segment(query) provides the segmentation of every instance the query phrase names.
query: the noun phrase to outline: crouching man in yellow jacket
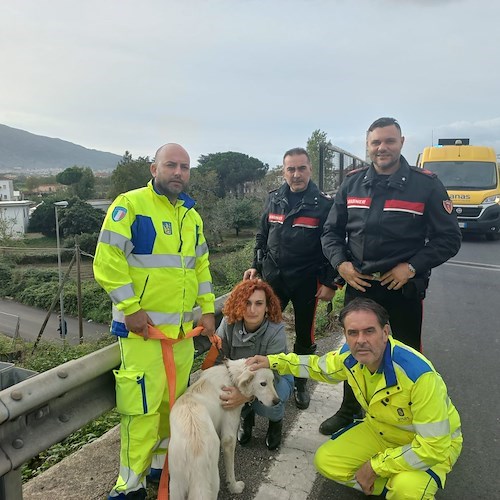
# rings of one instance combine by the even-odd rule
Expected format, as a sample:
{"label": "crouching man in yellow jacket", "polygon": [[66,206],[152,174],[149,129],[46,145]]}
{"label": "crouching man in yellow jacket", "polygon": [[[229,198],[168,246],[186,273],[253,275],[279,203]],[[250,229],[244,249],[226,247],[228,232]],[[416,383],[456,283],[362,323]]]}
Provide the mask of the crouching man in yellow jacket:
{"label": "crouching man in yellow jacket", "polygon": [[279,354],[249,358],[247,362],[253,369],[268,367],[282,374],[291,374],[297,377],[308,377],[325,383],[336,383],[347,380],[365,413],[365,418],[355,422],[333,434],[331,439],[317,450],[315,458],[316,469],[325,477],[363,492],[367,495],[384,495],[389,499],[432,499],[438,489],[444,487],[446,476],[460,455],[462,442],[459,414],[448,396],[445,383],[429,361],[422,354],[391,337],[388,314],[384,308],[370,299],[357,298],[344,307],[339,318],[344,330],[347,343],[342,347],[321,357],[314,355]]}
{"label": "crouching man in yellow jacket", "polygon": [[173,345],[176,398],[186,390],[193,361],[194,350],[192,338],[183,338],[193,327],[193,306],[200,306],[202,313],[199,325],[204,327],[203,335],[211,335],[215,330],[214,302],[207,244],[204,237],[202,219],[194,208],[195,202],[184,193],[190,176],[190,157],[181,145],[169,143],[159,148],[151,167],[152,181],[145,187],[119,195],[109,209],[101,231],[94,261],[94,274],[97,281],[108,293],[113,303],[113,320],[111,331],[118,337],[121,353],[121,367],[115,371],[117,408],[121,416],[121,444],[119,477],[108,498],[115,500],[142,500],[146,498],[146,474],[151,479],[158,479],[165,460],[170,432],[169,425],[169,393],[160,340],[148,339],[148,325],[153,325],[168,339],[185,339]]}

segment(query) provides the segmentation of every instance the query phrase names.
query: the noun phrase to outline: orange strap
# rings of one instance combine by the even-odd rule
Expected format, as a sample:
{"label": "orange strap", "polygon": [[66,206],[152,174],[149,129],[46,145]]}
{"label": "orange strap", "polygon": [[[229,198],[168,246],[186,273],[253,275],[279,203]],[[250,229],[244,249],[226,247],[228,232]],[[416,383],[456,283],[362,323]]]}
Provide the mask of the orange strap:
{"label": "orange strap", "polygon": [[[151,325],[148,325],[148,335],[150,339],[161,340],[162,353],[169,393],[169,406],[171,410],[176,398],[176,374],[173,350],[173,344],[198,335],[205,329],[201,326],[195,328],[187,333],[183,338],[177,339],[167,338],[163,332]],[[157,500],[168,500],[169,473],[168,472],[168,454],[166,454],[165,460],[159,484]],[[216,345],[221,346],[221,339],[216,334],[209,337],[212,344],[211,350]]]}

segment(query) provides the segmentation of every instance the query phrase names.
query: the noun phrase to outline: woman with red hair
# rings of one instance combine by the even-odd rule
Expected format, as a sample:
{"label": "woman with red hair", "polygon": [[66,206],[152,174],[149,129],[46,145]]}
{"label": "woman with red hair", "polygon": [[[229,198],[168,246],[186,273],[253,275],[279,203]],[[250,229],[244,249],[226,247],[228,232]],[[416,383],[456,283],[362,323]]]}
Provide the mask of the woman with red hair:
{"label": "woman with red hair", "polygon": [[[250,357],[257,354],[264,355],[288,352],[285,325],[282,320],[281,308],[279,300],[269,285],[260,279],[252,279],[240,282],[233,290],[226,301],[223,310],[224,317],[217,331],[222,340],[222,353],[218,357],[215,363],[221,363],[224,356],[232,360]],[[266,437],[266,444],[269,450],[275,450],[281,444],[282,424],[286,402],[293,392],[294,381],[291,375],[275,376],[275,388],[281,401],[273,407],[266,407],[257,400],[251,401],[240,393],[236,387],[224,387],[221,399],[224,408],[233,408],[244,403],[238,433],[238,440],[241,445],[247,444],[251,438],[256,414],[269,419],[269,425]]]}

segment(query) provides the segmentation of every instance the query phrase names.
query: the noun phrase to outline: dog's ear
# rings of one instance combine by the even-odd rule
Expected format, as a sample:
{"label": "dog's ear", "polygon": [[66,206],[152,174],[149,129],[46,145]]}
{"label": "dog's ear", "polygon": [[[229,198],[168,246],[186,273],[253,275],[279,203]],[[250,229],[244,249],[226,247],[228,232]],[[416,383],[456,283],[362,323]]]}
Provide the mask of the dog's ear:
{"label": "dog's ear", "polygon": [[251,395],[249,390],[249,386],[255,376],[255,372],[248,369],[246,369],[237,377],[237,385],[240,392],[246,396]]}

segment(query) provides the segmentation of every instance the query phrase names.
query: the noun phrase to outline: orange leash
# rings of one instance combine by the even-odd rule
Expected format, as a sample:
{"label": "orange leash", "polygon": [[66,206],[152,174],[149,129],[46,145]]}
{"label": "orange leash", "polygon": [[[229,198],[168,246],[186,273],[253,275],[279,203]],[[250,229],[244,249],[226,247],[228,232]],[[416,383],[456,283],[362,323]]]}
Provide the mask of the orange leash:
{"label": "orange leash", "polygon": [[[171,410],[176,398],[176,374],[173,351],[173,344],[198,335],[202,332],[204,328],[200,326],[195,328],[187,333],[184,338],[174,339],[166,337],[163,332],[151,325],[148,325],[148,334],[150,339],[155,339],[161,341],[162,354],[164,363],[169,394],[169,406]],[[168,452],[167,452],[159,484],[157,500],[168,500],[169,494]],[[221,346],[221,339],[217,335],[213,335],[209,337],[213,345]]]}

